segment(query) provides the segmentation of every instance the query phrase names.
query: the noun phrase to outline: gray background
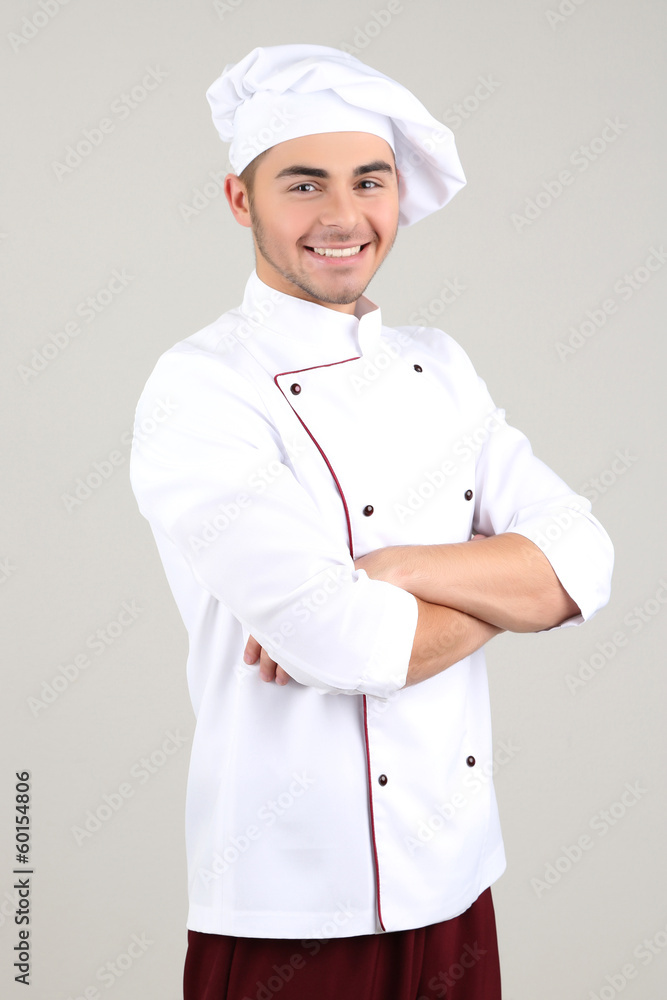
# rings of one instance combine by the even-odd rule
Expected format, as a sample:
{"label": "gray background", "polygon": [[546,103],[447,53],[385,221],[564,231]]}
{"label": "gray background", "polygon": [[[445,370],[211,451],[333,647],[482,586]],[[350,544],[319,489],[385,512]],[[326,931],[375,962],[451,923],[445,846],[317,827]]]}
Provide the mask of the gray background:
{"label": "gray background", "polygon": [[[593,508],[616,543],[613,601],[587,627],[537,635],[500,637],[488,648],[496,741],[517,748],[495,776],[510,867],[495,889],[506,1000],[582,998],[658,1000],[667,981],[664,837],[664,647],[667,562],[662,524],[663,321],[667,267],[649,254],[665,242],[665,3],[645,0],[336,1],[235,0],[226,3],[74,0],[53,10],[58,0],[11,1],[0,12],[5,146],[0,236],[7,312],[1,349],[4,483],[0,529],[0,571],[6,683],[2,711],[2,823],[0,827],[0,991],[5,998],[26,995],[13,981],[14,772],[29,768],[33,784],[32,997],[54,1000],[81,997],[94,985],[113,1000],[180,997],[186,912],[183,804],[193,718],[185,681],[186,640],[146,523],[139,515],[128,483],[129,432],[137,399],[159,353],[238,303],[252,263],[249,236],[234,223],[212,173],[227,170],[226,151],[211,125],[204,91],[225,65],[257,45],[301,41],[354,47],[360,57],[410,87],[437,117],[452,122],[469,185],[446,210],[403,232],[370,290],[390,325],[405,323],[420,309],[462,343],[510,420],[528,433],[536,452],[576,489],[598,493]],[[105,117],[113,124],[87,152],[66,171],[56,165]],[[608,298],[616,310],[565,354],[562,346]],[[97,972],[126,953],[135,934],[145,948],[118,976]],[[74,836],[106,798],[117,806],[89,837]],[[51,702],[43,700],[64,668],[85,652],[90,664],[62,681]],[[78,503],[66,500],[98,464],[98,479]],[[123,602],[135,602],[131,625],[115,626]],[[442,301],[447,279],[466,288],[453,302]],[[621,123],[612,142],[599,141],[607,119]],[[104,292],[115,268],[126,279],[113,296]],[[160,749],[169,731],[182,742],[169,757]],[[518,220],[541,191],[534,220]],[[100,311],[87,320],[84,301],[92,295]],[[152,68],[151,92],[133,91]],[[559,192],[555,179],[565,169],[573,180]],[[581,145],[596,155],[582,170]],[[101,628],[109,644],[90,648]],[[587,851],[570,850],[586,834]],[[626,783],[638,790],[621,804]]]}

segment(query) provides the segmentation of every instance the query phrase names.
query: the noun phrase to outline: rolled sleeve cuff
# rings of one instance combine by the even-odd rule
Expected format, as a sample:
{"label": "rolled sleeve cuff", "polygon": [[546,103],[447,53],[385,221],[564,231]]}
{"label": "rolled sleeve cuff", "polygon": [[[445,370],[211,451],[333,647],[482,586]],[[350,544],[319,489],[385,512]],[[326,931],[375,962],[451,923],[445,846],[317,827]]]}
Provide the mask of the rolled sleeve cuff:
{"label": "rolled sleeve cuff", "polygon": [[609,602],[614,556],[612,543],[604,528],[590,512],[588,501],[578,497],[581,503],[550,507],[537,516],[517,517],[507,530],[522,535],[535,543],[547,557],[562,586],[582,612],[566,620],[556,627],[578,625],[588,620]]}
{"label": "rolled sleeve cuff", "polygon": [[[372,581],[372,585],[377,588],[383,588],[384,612],[373,649],[368,660],[368,664],[359,681],[359,692],[385,699],[389,697],[405,685],[416,631],[418,616],[418,604],[416,598],[406,590],[384,581]],[[359,574],[367,575],[364,570],[358,570]]]}

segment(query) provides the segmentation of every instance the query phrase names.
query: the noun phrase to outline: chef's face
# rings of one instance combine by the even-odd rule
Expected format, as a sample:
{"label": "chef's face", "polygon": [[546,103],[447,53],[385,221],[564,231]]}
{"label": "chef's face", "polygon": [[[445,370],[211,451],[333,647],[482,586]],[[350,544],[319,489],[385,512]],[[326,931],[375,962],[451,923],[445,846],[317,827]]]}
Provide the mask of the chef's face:
{"label": "chef's face", "polygon": [[266,152],[256,167],[251,200],[238,178],[228,177],[227,197],[238,222],[252,227],[258,277],[270,286],[288,294],[352,314],[355,303],[390,250],[396,236],[399,210],[398,181],[392,149],[383,138],[360,132],[340,132],[300,137],[277,144]]}

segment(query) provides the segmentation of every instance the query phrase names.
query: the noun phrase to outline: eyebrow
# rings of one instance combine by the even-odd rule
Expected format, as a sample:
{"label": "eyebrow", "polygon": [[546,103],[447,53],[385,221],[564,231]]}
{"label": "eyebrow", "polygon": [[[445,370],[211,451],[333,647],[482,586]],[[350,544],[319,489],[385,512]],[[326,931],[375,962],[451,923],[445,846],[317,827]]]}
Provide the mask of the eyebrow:
{"label": "eyebrow", "polygon": [[[284,168],[276,175],[276,179],[292,176],[304,176],[325,179],[330,177],[329,172],[323,169],[301,164],[296,164]],[[361,165],[353,169],[353,176],[357,177],[368,173],[381,172],[386,172],[393,173],[393,167],[387,161],[381,160],[376,160],[366,164]]]}

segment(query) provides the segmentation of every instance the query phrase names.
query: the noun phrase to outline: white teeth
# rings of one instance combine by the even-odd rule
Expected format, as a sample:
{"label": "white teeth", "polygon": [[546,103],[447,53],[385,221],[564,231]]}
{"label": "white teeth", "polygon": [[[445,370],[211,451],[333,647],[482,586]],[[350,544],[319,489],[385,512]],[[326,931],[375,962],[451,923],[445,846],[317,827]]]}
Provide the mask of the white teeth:
{"label": "white teeth", "polygon": [[346,257],[355,255],[361,251],[361,245],[343,249],[321,248],[312,247],[313,251],[319,255],[331,257]]}

